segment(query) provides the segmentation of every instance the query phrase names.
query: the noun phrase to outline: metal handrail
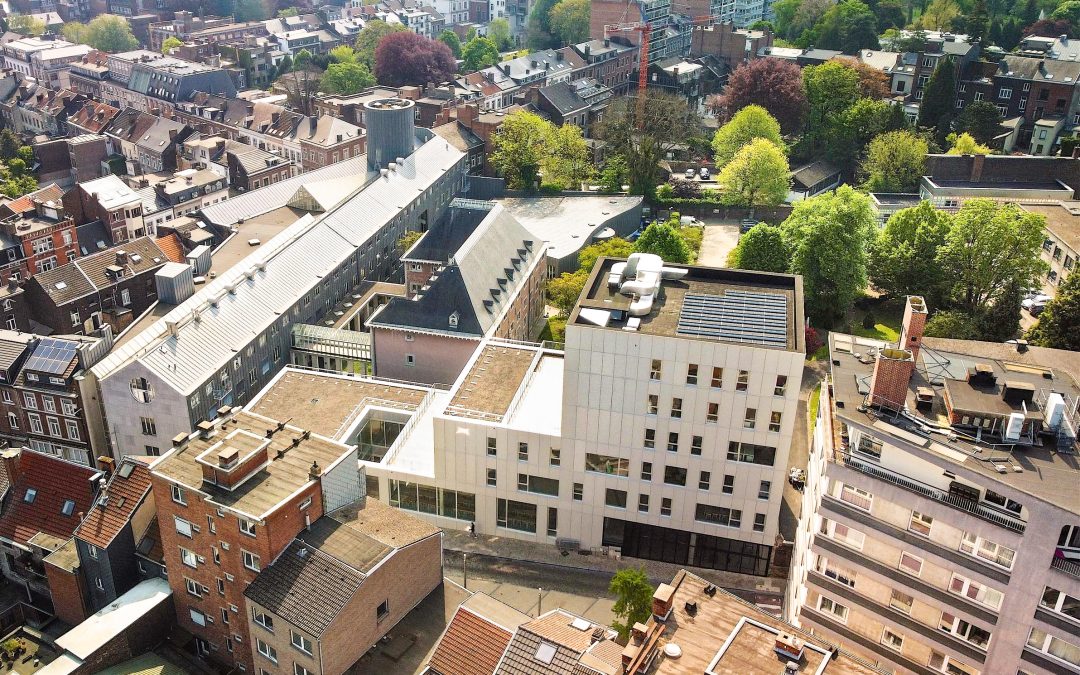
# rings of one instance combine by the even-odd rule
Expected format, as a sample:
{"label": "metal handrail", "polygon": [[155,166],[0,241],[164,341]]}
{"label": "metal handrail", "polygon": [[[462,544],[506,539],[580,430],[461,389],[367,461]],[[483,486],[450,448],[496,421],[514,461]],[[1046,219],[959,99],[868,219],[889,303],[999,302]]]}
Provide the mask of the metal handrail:
{"label": "metal handrail", "polygon": [[853,457],[848,453],[840,453],[845,466],[934,500],[964,511],[982,519],[1021,534],[1026,530],[1026,524],[1003,516],[973,501],[961,498],[939,489],[870,465]]}
{"label": "metal handrail", "polygon": [[1080,563],[1061,558],[1054,557],[1051,561],[1051,567],[1076,577],[1080,579]]}

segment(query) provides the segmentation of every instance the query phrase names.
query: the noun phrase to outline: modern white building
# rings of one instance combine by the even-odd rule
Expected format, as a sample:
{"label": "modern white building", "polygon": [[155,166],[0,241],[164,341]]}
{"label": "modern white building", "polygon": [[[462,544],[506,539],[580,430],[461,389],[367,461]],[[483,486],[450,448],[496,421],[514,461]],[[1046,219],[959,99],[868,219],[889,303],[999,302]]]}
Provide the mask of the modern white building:
{"label": "modern white building", "polygon": [[760,575],[767,574],[772,560],[804,356],[802,288],[800,277],[701,267],[667,268],[654,256],[633,257],[629,263],[600,259],[568,321],[565,351],[493,339],[484,341],[451,389],[423,387],[382,380],[288,368],[248,406],[253,412],[277,419],[289,419],[314,432],[357,446],[368,478],[368,495],[427,516],[443,527],[460,529],[473,522],[477,532],[636,557]]}
{"label": "modern white building", "polygon": [[830,335],[831,374],[822,387],[785,607],[787,619],[888,669],[903,673],[1010,674],[1080,673],[1080,465],[1077,461],[1078,389],[1074,373],[1080,372],[1077,353],[1011,344],[925,338],[921,335],[928,313],[921,297],[908,300],[898,345],[834,333]]}
{"label": "modern white building", "polygon": [[[300,218],[267,242],[251,242],[252,252],[147,328],[125,342],[91,371],[98,384],[107,425],[108,442],[117,457],[128,454],[158,455],[178,433],[189,433],[202,421],[215,418],[220,407],[245,403],[288,362],[292,326],[297,323],[315,324],[366,280],[385,280],[398,264],[393,250],[402,235],[441,214],[455,194],[465,187],[467,156],[424,129],[413,130],[411,103],[394,100],[369,103],[369,129],[378,128],[370,143],[366,182],[346,200],[324,213]],[[394,119],[377,120],[385,112]],[[275,191],[280,184],[265,189]]]}

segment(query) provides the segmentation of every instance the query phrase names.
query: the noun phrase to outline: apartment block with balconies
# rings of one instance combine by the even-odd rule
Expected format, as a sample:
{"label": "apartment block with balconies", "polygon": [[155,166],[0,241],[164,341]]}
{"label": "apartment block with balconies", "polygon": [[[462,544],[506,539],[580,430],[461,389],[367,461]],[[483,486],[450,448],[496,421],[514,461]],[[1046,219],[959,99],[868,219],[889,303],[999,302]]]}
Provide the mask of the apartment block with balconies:
{"label": "apartment block with balconies", "polygon": [[788,618],[816,634],[841,643],[883,667],[911,673],[1080,673],[1080,471],[1075,457],[1078,397],[1076,353],[1008,344],[922,338],[928,311],[921,297],[908,298],[899,343],[891,344],[840,334],[830,335],[832,373],[822,388],[785,611]]}

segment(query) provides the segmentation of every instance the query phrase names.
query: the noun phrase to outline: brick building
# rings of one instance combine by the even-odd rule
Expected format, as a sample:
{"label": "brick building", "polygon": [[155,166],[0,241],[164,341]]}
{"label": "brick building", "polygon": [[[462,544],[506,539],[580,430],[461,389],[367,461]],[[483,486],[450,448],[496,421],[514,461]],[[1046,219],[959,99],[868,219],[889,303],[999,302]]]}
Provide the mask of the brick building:
{"label": "brick building", "polygon": [[66,215],[61,202],[63,192],[53,184],[0,206],[0,254],[0,275],[5,279],[25,280],[38,273],[49,271],[74,259],[78,255],[74,220]]}

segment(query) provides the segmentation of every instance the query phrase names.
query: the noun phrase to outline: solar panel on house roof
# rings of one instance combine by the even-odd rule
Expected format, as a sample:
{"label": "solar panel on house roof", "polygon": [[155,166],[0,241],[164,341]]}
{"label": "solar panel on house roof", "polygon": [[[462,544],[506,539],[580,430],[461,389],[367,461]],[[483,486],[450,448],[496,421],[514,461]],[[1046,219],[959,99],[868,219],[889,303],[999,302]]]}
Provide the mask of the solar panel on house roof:
{"label": "solar panel on house roof", "polygon": [[788,342],[788,299],[785,295],[739,290],[728,290],[719,295],[685,294],[676,332],[680,335],[778,347],[786,347]]}
{"label": "solar panel on house roof", "polygon": [[25,369],[59,375],[64,373],[76,353],[76,345],[72,342],[50,338],[42,338],[25,365]]}

